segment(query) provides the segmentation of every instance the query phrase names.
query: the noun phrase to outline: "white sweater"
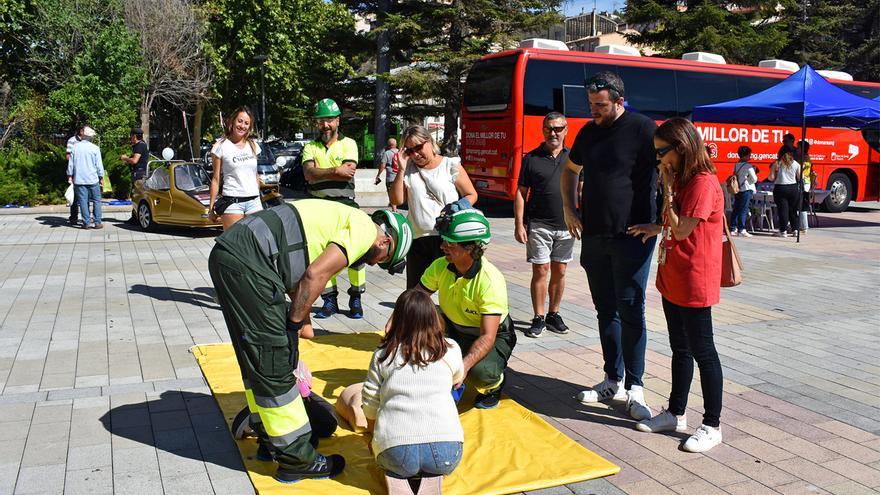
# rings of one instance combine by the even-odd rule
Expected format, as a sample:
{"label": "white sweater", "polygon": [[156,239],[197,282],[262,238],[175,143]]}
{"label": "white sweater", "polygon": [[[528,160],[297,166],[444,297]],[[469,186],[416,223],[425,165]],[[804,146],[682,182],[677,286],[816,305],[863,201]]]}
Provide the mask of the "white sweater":
{"label": "white sweater", "polygon": [[403,445],[437,442],[463,442],[464,437],[457,410],[451,394],[452,385],[462,380],[464,373],[461,350],[453,340],[445,339],[451,346],[442,359],[422,367],[403,365],[403,360],[399,353],[393,359],[380,363],[379,358],[383,350],[374,352],[363,388],[363,410],[366,417],[376,422],[372,440],[373,452],[377,455],[388,448]]}

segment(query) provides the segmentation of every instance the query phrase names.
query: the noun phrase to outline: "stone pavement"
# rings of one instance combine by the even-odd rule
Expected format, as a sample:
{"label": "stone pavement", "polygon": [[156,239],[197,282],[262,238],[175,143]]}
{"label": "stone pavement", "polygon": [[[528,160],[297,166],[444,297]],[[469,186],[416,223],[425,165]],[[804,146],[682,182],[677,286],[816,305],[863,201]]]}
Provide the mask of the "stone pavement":
{"label": "stone pavement", "polygon": [[[0,213],[0,420],[5,434],[0,437],[0,494],[103,493],[226,493],[253,493],[225,424],[188,348],[194,344],[229,341],[205,266],[216,232],[174,229],[147,234],[122,222],[128,212],[110,210],[104,231],[85,231],[67,227],[64,211],[34,210]],[[837,215],[820,214],[821,228],[810,230],[801,243],[767,236],[736,240],[745,264],[745,284],[722,292],[722,303],[713,309],[716,338],[726,377],[722,419],[725,444],[702,456],[678,450],[683,435],[639,434],[619,405],[583,406],[571,397],[603,377],[595,318],[582,269],[571,264],[563,313],[573,330],[568,336],[546,334],[536,341],[520,335],[507,392],[570,437],[623,467],[621,473],[609,478],[533,492],[541,494],[692,493],[878,493],[880,482],[880,335],[877,327],[880,278],[880,210],[877,205]],[[521,330],[532,316],[523,247],[512,240],[512,220],[498,209],[491,220],[495,236],[487,255],[508,277],[511,313]],[[669,353],[664,320],[652,273],[648,299],[649,338],[646,389],[650,405],[660,408],[670,387]],[[320,324],[329,332],[373,331],[384,323],[405,280],[370,268],[364,321],[338,316]],[[699,424],[701,405],[699,382],[691,389],[691,427]]]}

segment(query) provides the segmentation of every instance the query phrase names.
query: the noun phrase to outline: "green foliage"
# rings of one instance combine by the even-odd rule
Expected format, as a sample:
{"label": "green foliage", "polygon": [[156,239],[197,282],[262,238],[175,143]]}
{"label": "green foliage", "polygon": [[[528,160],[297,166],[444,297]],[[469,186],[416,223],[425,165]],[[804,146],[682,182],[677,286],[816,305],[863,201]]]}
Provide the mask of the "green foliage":
{"label": "green foliage", "polygon": [[34,6],[32,0],[0,0],[0,81],[18,78],[24,65],[24,58],[27,48],[27,26],[29,19],[33,16]]}
{"label": "green foliage", "polygon": [[343,51],[339,49],[347,33],[352,33],[354,26],[353,16],[338,4],[305,0],[208,0],[201,5],[209,23],[207,40],[211,46],[206,49],[214,65],[216,103],[225,113],[240,105],[249,104],[259,111],[260,91],[260,61],[253,58],[265,54],[265,82],[267,102],[276,102],[266,106],[271,128],[298,128],[309,123],[308,112],[315,98],[322,96],[338,96],[332,89],[349,76],[352,70]]}
{"label": "green foliage", "polygon": [[10,204],[26,205],[31,206],[40,204],[63,203],[64,199],[63,194],[67,186],[65,158],[64,149],[53,145],[51,150],[41,153],[31,152],[20,146],[13,146],[0,152],[0,205]]}

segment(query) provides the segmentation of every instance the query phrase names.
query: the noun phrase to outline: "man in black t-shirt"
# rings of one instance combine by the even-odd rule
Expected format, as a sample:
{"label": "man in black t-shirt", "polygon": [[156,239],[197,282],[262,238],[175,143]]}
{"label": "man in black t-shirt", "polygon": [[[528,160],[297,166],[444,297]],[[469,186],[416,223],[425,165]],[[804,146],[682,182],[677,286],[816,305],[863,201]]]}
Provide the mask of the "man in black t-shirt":
{"label": "man in black t-shirt", "polygon": [[[582,128],[575,139],[561,181],[565,221],[572,235],[583,238],[581,263],[586,272],[593,303],[596,309],[604,361],[605,380],[577,396],[580,401],[586,403],[610,400],[626,400],[629,413],[636,420],[649,419],[653,415],[645,402],[643,390],[644,357],[646,345],[645,290],[656,237],[643,241],[626,233],[629,226],[656,222],[657,162],[653,141],[656,123],[646,116],[626,111],[624,107],[624,83],[616,73],[601,72],[594,75],[587,83],[589,104],[593,120]],[[580,217],[576,214],[575,179],[581,170],[584,175]]]}
{"label": "man in black t-shirt", "polygon": [[[524,332],[527,337],[538,338],[545,328],[560,334],[568,333],[568,328],[558,313],[564,291],[566,266],[572,257],[574,240],[565,224],[560,188],[560,174],[568,158],[569,150],[563,145],[567,132],[567,122],[563,114],[554,111],[545,116],[542,126],[544,142],[523,158],[514,204],[516,241],[527,245],[527,261],[532,264],[531,293],[534,316],[530,327]],[[549,277],[549,310],[545,317],[544,306],[548,291],[548,273]]]}
{"label": "man in black t-shirt", "polygon": [[143,130],[139,128],[132,128],[130,135],[130,141],[133,146],[132,155],[123,155],[119,158],[131,167],[132,175],[132,185],[138,180],[143,179],[147,169],[147,165],[149,158],[149,152],[147,144],[143,141]]}

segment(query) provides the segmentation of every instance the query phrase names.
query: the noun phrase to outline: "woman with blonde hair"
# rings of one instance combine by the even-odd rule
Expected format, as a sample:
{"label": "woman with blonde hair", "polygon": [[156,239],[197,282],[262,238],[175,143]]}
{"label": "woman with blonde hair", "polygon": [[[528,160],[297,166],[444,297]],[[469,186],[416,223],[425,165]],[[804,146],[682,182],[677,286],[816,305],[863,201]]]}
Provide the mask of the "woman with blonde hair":
{"label": "woman with blonde hair", "polygon": [[773,197],[777,207],[778,232],[773,235],[779,237],[787,237],[794,231],[798,229],[798,202],[801,196],[798,186],[798,178],[801,173],[801,165],[794,159],[794,149],[786,148],[781,151],[779,159],[771,165],[769,180],[774,181]]}
{"label": "woman with blonde hair", "polygon": [[440,154],[440,150],[430,133],[423,126],[415,125],[404,130],[401,137],[402,146],[398,154],[402,172],[398,174],[389,190],[389,198],[392,205],[397,206],[408,202],[408,218],[413,227],[414,241],[407,257],[407,289],[417,286],[424,271],[436,259],[443,256],[440,246],[442,241],[435,227],[436,219],[445,208],[451,213],[470,208],[477,200],[477,193],[458,157],[446,157]]}
{"label": "woman with blonde hair", "polygon": [[251,137],[254,119],[252,111],[247,107],[236,108],[226,122],[224,136],[216,142],[212,149],[213,173],[210,188],[209,214],[212,221],[221,220],[224,231],[245,216],[263,210],[260,198],[259,180],[257,173],[257,157],[261,151],[260,147]]}
{"label": "woman with blonde hair", "polygon": [[688,428],[685,413],[696,360],[699,368],[704,406],[702,425],[683,443],[683,449],[690,452],[704,452],[721,443],[720,416],[722,405],[723,374],[713,337],[711,306],[719,302],[722,258],[722,236],[724,217],[724,199],[716,173],[699,133],[690,121],[682,118],[671,118],[656,129],[654,144],[659,161],[664,200],[663,227],[652,224],[635,225],[628,229],[629,234],[646,239],[661,234],[656,286],[661,294],[672,353],[672,384],[668,408],[652,418],[638,422],[636,429],[645,432],[684,431]]}

